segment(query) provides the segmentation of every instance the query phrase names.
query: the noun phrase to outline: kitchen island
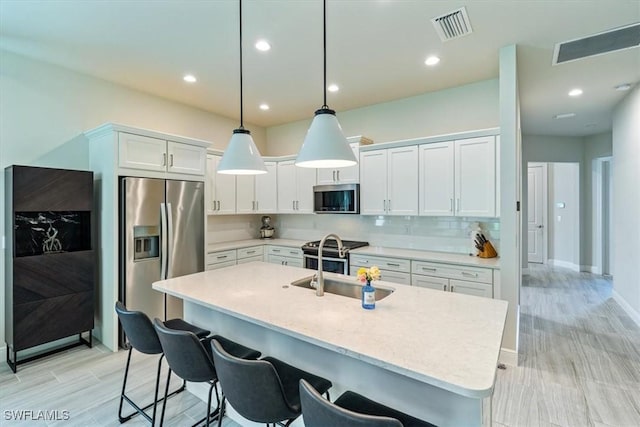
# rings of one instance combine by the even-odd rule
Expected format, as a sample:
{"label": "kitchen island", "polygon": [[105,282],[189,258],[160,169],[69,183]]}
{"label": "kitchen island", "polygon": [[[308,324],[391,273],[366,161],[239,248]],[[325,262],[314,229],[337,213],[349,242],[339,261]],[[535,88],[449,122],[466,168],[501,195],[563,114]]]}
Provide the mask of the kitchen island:
{"label": "kitchen island", "polygon": [[[349,389],[440,426],[468,426],[491,425],[491,399],[507,309],[506,301],[443,292],[391,283],[374,282],[374,286],[393,288],[392,294],[376,303],[376,310],[362,310],[359,300],[328,293],[318,298],[313,290],[292,286],[291,282],[313,275],[312,270],[255,262],[190,275],[153,283],[153,289],[184,299],[184,316],[186,320],[306,370],[330,379],[335,384],[330,393],[335,397],[344,390]],[[325,272],[325,278],[338,277],[354,279]],[[196,387],[190,387],[194,393],[201,394]]]}

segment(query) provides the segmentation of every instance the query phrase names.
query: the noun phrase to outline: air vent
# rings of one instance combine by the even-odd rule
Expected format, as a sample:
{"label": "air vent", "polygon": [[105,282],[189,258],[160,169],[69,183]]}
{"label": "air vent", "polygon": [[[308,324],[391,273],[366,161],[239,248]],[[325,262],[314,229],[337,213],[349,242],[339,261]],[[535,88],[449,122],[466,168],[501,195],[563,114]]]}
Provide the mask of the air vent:
{"label": "air vent", "polygon": [[637,47],[640,45],[640,23],[636,23],[631,25],[596,34],[588,37],[568,41],[556,44],[552,64],[555,65],[620,50]]}
{"label": "air vent", "polygon": [[472,31],[471,25],[465,7],[459,9],[438,17],[432,18],[431,20],[438,34],[442,41],[448,41],[470,34]]}

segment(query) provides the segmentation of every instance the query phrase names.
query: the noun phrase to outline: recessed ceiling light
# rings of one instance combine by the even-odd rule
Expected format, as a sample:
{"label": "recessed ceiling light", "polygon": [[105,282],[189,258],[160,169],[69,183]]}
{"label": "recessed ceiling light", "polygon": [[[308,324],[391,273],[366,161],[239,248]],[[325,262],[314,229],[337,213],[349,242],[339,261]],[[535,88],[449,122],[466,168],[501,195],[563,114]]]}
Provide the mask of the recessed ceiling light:
{"label": "recessed ceiling light", "polygon": [[574,113],[564,113],[562,114],[558,114],[552,117],[555,119],[559,119],[570,118],[576,116],[576,114]]}
{"label": "recessed ceiling light", "polygon": [[255,44],[256,49],[260,50],[261,51],[267,51],[271,49],[271,45],[265,40],[258,40]]}
{"label": "recessed ceiling light", "polygon": [[440,58],[436,56],[430,56],[425,60],[425,64],[429,66],[433,66],[439,63],[440,62]]}
{"label": "recessed ceiling light", "polygon": [[195,83],[197,80],[195,76],[190,74],[186,74],[188,75],[184,75],[183,80],[186,82],[191,83]]}
{"label": "recessed ceiling light", "polygon": [[583,92],[582,89],[577,88],[573,89],[567,94],[572,97],[576,97],[582,95]]}
{"label": "recessed ceiling light", "polygon": [[260,104],[259,108],[264,111],[269,110],[270,108],[268,104],[264,103]]}
{"label": "recessed ceiling light", "polygon": [[623,83],[625,84],[620,84],[616,86],[615,85],[615,90],[620,91],[625,91],[630,89],[631,88],[631,84],[627,83]]}
{"label": "recessed ceiling light", "polygon": [[335,92],[339,91],[339,86],[335,84],[330,84],[327,89],[331,92]]}

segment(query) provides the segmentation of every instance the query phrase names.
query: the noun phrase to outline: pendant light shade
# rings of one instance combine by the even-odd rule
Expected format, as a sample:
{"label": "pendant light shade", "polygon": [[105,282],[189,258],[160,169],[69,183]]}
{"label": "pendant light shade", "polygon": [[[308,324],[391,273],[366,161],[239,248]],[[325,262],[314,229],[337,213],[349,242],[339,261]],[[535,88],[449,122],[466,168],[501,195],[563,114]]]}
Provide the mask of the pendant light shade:
{"label": "pendant light shade", "polygon": [[315,112],[315,116],[307,133],[300,151],[295,162],[296,166],[314,168],[333,168],[351,166],[358,163],[343,133],[334,111],[328,108],[326,100],[327,95],[326,72],[326,0],[323,0],[323,48],[324,70],[324,105]]}
{"label": "pendant light shade", "polygon": [[242,55],[242,0],[239,0],[240,58],[240,127],[234,130],[230,141],[223,155],[218,167],[217,173],[223,174],[240,175],[251,175],[268,173],[263,160],[252,138],[249,130],[244,129],[243,124],[243,78]]}
{"label": "pendant light shade", "polygon": [[308,131],[301,149],[297,157],[295,164],[300,167],[321,168],[330,168],[351,166],[357,163],[354,155],[343,133],[334,111],[327,108],[323,108],[315,111],[315,116]]}

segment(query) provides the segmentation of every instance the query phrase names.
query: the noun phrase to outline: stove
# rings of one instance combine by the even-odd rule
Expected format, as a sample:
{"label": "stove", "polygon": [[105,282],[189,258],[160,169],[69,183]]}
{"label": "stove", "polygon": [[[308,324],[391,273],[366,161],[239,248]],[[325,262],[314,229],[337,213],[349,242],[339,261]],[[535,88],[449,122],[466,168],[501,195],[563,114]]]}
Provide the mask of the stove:
{"label": "stove", "polygon": [[[338,251],[338,245],[336,240],[332,239],[327,239],[323,248],[323,271],[333,272],[348,275],[349,273],[349,251],[360,247],[369,246],[368,242],[343,240],[342,241],[344,249],[344,256],[341,257]],[[303,253],[303,259],[305,268],[316,270],[318,269],[318,256],[320,240],[305,243],[302,247]]]}

